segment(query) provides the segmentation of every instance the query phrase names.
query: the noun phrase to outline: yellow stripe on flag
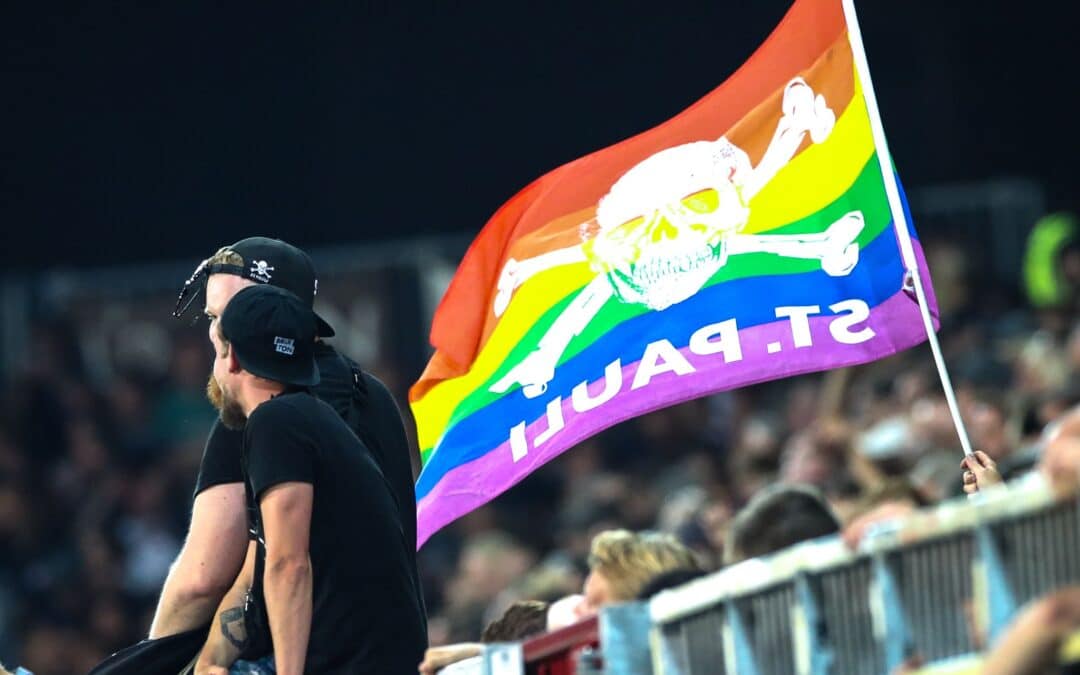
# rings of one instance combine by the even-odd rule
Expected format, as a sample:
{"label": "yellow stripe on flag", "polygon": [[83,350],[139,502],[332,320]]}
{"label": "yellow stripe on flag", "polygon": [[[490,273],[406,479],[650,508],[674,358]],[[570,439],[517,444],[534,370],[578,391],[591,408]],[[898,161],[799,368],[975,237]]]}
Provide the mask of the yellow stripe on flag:
{"label": "yellow stripe on flag", "polygon": [[856,78],[853,99],[837,121],[831,134],[824,143],[811,145],[797,155],[751,200],[749,221],[743,231],[747,233],[765,232],[804,218],[826,207],[847,190],[855,181],[874,151],[874,147],[869,119],[861,86]]}
{"label": "yellow stripe on flag", "polygon": [[454,410],[462,400],[492,377],[510,353],[539,318],[552,307],[568,295],[586,285],[596,274],[583,262],[551,269],[538,274],[527,281],[516,291],[512,301],[468,372],[463,376],[443,381],[428,391],[423,398],[412,403],[414,415],[418,422],[418,445],[423,450],[433,447],[443,432]]}

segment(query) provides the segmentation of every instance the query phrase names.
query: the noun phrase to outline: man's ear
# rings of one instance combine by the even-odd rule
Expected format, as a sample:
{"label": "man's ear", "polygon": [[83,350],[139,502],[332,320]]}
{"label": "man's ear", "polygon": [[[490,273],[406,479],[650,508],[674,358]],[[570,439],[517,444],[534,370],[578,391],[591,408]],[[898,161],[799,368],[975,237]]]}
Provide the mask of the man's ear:
{"label": "man's ear", "polygon": [[243,370],[237,358],[235,350],[231,348],[231,344],[227,347],[228,351],[227,357],[228,361],[228,373],[238,373]]}

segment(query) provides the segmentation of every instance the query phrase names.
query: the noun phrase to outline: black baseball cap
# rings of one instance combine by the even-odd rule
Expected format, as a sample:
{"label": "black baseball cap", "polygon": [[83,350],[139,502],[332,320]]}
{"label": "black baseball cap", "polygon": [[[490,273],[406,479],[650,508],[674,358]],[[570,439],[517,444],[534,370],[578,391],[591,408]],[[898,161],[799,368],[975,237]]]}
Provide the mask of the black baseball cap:
{"label": "black baseball cap", "polygon": [[[299,298],[308,302],[308,308],[313,307],[318,285],[314,264],[308,254],[296,247],[281,240],[264,237],[249,237],[223,248],[222,251],[231,251],[240,257],[242,264],[209,263],[211,259],[204,260],[197,268],[180,293],[174,316],[181,316],[195,299],[204,286],[206,278],[213,274],[226,273],[249,279],[259,284],[268,284],[288,290]],[[335,335],[334,329],[323,319],[315,314],[316,328],[318,337],[331,337]]]}
{"label": "black baseball cap", "polygon": [[320,375],[314,356],[316,333],[315,314],[305,302],[287,290],[264,283],[242,289],[229,302],[220,319],[220,326],[223,337],[228,340],[241,366],[254,375],[273,381],[296,386],[313,386],[319,383]]}

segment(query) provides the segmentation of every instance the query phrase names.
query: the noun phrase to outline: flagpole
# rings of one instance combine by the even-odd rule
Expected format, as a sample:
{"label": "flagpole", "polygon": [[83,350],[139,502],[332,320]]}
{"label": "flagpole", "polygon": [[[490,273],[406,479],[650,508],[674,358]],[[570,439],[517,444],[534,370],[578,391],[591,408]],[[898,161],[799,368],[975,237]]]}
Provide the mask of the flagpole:
{"label": "flagpole", "polygon": [[905,265],[910,273],[927,336],[952,417],[965,455],[970,457],[973,452],[960,412],[929,311],[929,306],[911,239],[907,220],[901,200],[872,82],[853,0],[842,0],[855,67],[862,85],[874,142],[896,232]]}

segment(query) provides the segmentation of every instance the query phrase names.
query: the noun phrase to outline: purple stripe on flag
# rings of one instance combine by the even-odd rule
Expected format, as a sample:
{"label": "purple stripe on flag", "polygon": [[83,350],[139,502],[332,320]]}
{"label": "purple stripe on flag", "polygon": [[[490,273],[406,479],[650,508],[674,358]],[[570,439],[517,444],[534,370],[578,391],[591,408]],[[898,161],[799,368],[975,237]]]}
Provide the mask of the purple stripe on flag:
{"label": "purple stripe on flag", "polygon": [[[575,412],[569,395],[561,402],[564,429],[536,448],[533,441],[550,427],[546,416],[532,421],[525,430],[528,452],[515,463],[509,439],[511,428],[523,420],[500,420],[506,427],[508,440],[481,457],[449,471],[418,504],[418,547],[438,529],[496,496],[560,453],[599,431],[626,419],[709,394],[779,378],[869,362],[898,352],[925,341],[926,335],[917,305],[911,296],[902,290],[870,310],[870,318],[851,329],[858,330],[865,326],[874,330],[874,337],[858,345],[840,344],[828,329],[837,316],[810,316],[809,323],[812,346],[794,348],[791,323],[786,319],[738,331],[743,359],[726,364],[723,354],[698,355],[685,348],[679,350],[695,371],[682,376],[670,371],[656,375],[646,387],[629,390],[640,362],[622,366],[622,388],[613,399],[586,413]],[[601,382],[590,383],[588,390],[594,397],[604,387]],[[770,354],[767,346],[778,342],[781,350]]]}

